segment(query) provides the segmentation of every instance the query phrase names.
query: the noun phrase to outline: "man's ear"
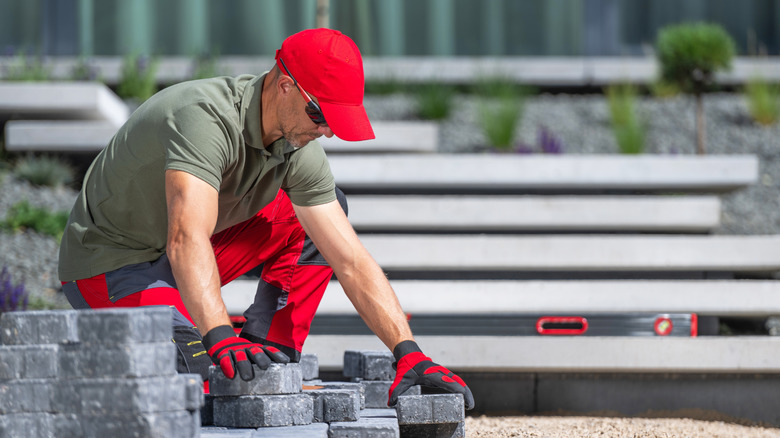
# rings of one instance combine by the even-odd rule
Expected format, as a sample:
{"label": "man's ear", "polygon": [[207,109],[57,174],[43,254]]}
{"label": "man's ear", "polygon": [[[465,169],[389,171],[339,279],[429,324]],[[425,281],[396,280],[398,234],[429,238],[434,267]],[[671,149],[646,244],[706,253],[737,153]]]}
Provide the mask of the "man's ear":
{"label": "man's ear", "polygon": [[280,95],[285,95],[295,90],[296,86],[292,79],[288,75],[280,74],[276,80],[276,84],[278,91]]}

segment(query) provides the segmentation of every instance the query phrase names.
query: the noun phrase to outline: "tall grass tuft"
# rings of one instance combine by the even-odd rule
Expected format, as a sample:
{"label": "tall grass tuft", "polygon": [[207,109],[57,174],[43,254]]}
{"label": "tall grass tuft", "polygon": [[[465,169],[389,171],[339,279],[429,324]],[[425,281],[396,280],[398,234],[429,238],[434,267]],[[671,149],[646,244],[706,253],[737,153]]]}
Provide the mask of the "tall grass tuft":
{"label": "tall grass tuft", "polygon": [[75,171],[72,167],[58,159],[47,155],[37,156],[30,155],[16,162],[13,172],[16,178],[27,181],[36,185],[51,187],[57,187],[69,184],[74,180],[74,175]]}
{"label": "tall grass tuft", "polygon": [[0,274],[0,313],[15,311],[26,310],[28,305],[29,295],[25,288],[23,281],[14,284],[8,268],[4,265]]}
{"label": "tall grass tuft", "polygon": [[476,91],[480,97],[479,108],[479,119],[480,125],[489,145],[501,151],[508,151],[513,148],[516,131],[522,115],[522,90],[518,85],[508,80],[500,78],[489,78],[479,81]]}
{"label": "tall grass tuft", "polygon": [[449,117],[452,107],[452,102],[454,94],[454,89],[450,86],[439,83],[432,83],[421,87],[418,96],[418,114],[422,119],[429,120],[443,120]]}
{"label": "tall grass tuft", "polygon": [[637,93],[636,89],[630,85],[614,85],[607,88],[607,92],[608,102],[613,130],[619,150],[624,154],[639,154],[644,152],[645,143],[644,140],[644,129],[641,122],[638,117],[636,109]]}
{"label": "tall grass tuft", "polygon": [[780,118],[780,85],[776,84],[770,84],[764,79],[759,77],[755,77],[746,84],[745,90],[748,101],[748,106],[751,117],[758,123],[767,126],[776,123]]}

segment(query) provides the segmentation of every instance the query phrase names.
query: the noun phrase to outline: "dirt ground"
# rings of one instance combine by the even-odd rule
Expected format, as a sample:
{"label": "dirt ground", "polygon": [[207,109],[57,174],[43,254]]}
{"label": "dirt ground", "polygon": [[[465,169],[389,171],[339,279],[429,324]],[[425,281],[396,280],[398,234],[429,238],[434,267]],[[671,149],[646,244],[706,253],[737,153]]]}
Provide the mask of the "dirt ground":
{"label": "dirt ground", "polygon": [[708,420],[685,418],[644,418],[561,416],[535,416],[493,417],[466,417],[466,434],[467,438],[478,437],[505,438],[514,437],[572,438],[579,437],[617,437],[644,438],[648,437],[669,438],[683,437],[688,438],[741,438],[780,437],[780,428],[770,428],[717,420]]}

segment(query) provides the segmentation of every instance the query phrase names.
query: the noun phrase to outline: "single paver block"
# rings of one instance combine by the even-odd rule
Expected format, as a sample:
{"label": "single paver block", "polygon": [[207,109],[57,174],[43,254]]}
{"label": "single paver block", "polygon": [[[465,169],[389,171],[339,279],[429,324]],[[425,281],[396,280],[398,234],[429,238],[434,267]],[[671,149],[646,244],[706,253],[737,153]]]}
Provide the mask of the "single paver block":
{"label": "single paver block", "polygon": [[364,388],[360,383],[351,382],[329,381],[325,381],[327,382],[322,382],[316,385],[325,389],[348,389],[357,392],[360,398],[360,409],[362,410],[366,408],[366,402]]}
{"label": "single paver block", "polygon": [[215,397],[210,394],[204,394],[204,403],[201,409],[201,424],[204,426],[213,425],[213,401]]}
{"label": "single paver block", "polygon": [[350,389],[317,389],[303,392],[313,398],[313,421],[326,423],[348,421],[356,421],[360,416],[360,397],[358,392]]}
{"label": "single paver block", "polygon": [[54,344],[44,344],[40,345],[16,345],[0,346],[0,381],[12,379],[29,379],[56,378],[58,375],[58,345]]}
{"label": "single paver block", "polygon": [[197,410],[199,411],[204,406],[205,402],[203,379],[199,374],[180,374],[179,377],[183,381],[185,388],[185,409],[192,411]]}
{"label": "single paver block", "polygon": [[304,381],[309,381],[313,380],[318,379],[319,375],[319,369],[318,358],[316,354],[302,354],[299,364],[300,363],[302,371],[302,377]]}
{"label": "single paver block", "polygon": [[[360,383],[364,389],[365,397],[365,408],[388,408],[389,390],[393,382],[391,381],[377,381],[365,380],[357,378],[353,378],[354,383]],[[420,385],[414,385],[407,390],[403,395],[420,395],[421,393]]]}
{"label": "single paver block", "polygon": [[285,394],[281,395],[258,395],[224,396],[214,398],[213,422],[214,426],[237,427],[253,427],[284,426],[311,424],[313,417],[313,402],[311,397],[305,394]]}
{"label": "single paver block", "polygon": [[13,380],[0,382],[0,414],[26,413],[41,412],[51,412],[54,410],[52,404],[52,399],[56,392],[57,381],[53,379],[29,379],[27,380]]}
{"label": "single paver block", "polygon": [[52,402],[58,412],[97,416],[102,415],[128,415],[180,410],[186,412],[185,382],[177,375],[169,377],[152,377],[127,379],[104,378],[63,380],[58,383],[55,401]]}
{"label": "single paver block", "polygon": [[210,394],[218,396],[259,395],[282,394],[291,394],[300,393],[302,389],[302,377],[300,365],[296,363],[282,364],[272,363],[266,370],[262,370],[256,365],[252,365],[255,375],[254,379],[247,381],[242,380],[237,374],[233,379],[228,379],[219,367],[211,366],[209,370]]}
{"label": "single paver block", "polygon": [[344,376],[361,378],[365,380],[393,380],[395,376],[395,371],[392,366],[394,358],[391,352],[387,351],[359,350],[347,350],[344,354]]}
{"label": "single paver block", "polygon": [[465,438],[465,422],[462,421],[458,423],[424,424],[404,425],[399,426],[401,438]]}
{"label": "single paver block", "polygon": [[112,346],[130,343],[141,343],[170,342],[172,338],[172,314],[169,306],[144,306],[136,308],[115,308],[78,311],[77,324],[79,341],[83,343]]}
{"label": "single paver block", "polygon": [[399,425],[395,418],[366,418],[362,417],[354,422],[338,422],[330,423],[329,438],[400,438],[400,432]]}
{"label": "single paver block", "polygon": [[0,415],[0,436],[5,437],[34,437],[55,436],[51,420],[51,415],[42,413],[16,413],[10,414]]}
{"label": "single paver block", "polygon": [[464,421],[465,413],[464,403],[462,394],[428,394],[424,395],[409,395],[399,396],[396,408],[399,425],[405,425],[451,423],[455,423]]}
{"label": "single paver block", "polygon": [[94,437],[112,437],[116,438],[125,437],[191,438],[199,436],[200,428],[194,429],[190,413],[185,410],[165,412],[155,412],[140,414],[120,414],[89,416],[80,416],[79,420],[83,430],[83,436]]}
{"label": "single paver block", "polygon": [[22,345],[53,344],[78,341],[78,335],[76,325],[76,310],[48,310],[46,311],[5,312],[0,315],[0,344],[11,345]]}
{"label": "single paver block", "polygon": [[152,343],[122,343],[104,347],[93,344],[76,343],[59,345],[59,359],[60,377],[67,378],[131,377],[176,376],[176,346],[168,339],[167,341]]}
{"label": "single paver block", "polygon": [[328,438],[329,425],[321,423],[313,423],[308,425],[275,427],[271,428],[258,428],[251,437],[253,438]]}

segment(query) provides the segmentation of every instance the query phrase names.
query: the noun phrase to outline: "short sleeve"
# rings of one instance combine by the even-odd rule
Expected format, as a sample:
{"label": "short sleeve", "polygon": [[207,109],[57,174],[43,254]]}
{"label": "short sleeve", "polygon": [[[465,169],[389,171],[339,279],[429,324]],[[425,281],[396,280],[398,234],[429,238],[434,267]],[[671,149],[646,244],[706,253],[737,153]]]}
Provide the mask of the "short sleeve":
{"label": "short sleeve", "polygon": [[324,151],[318,142],[314,141],[293,152],[290,161],[290,166],[282,186],[294,204],[301,206],[309,206],[325,204],[336,199],[335,190],[335,182]]}
{"label": "short sleeve", "polygon": [[166,162],[165,169],[184,171],[193,175],[213,186],[216,190],[220,189],[223,173],[232,160],[230,151],[232,142],[229,129],[217,112],[211,105],[203,103],[185,106],[170,114],[160,128],[160,137],[166,144]]}

